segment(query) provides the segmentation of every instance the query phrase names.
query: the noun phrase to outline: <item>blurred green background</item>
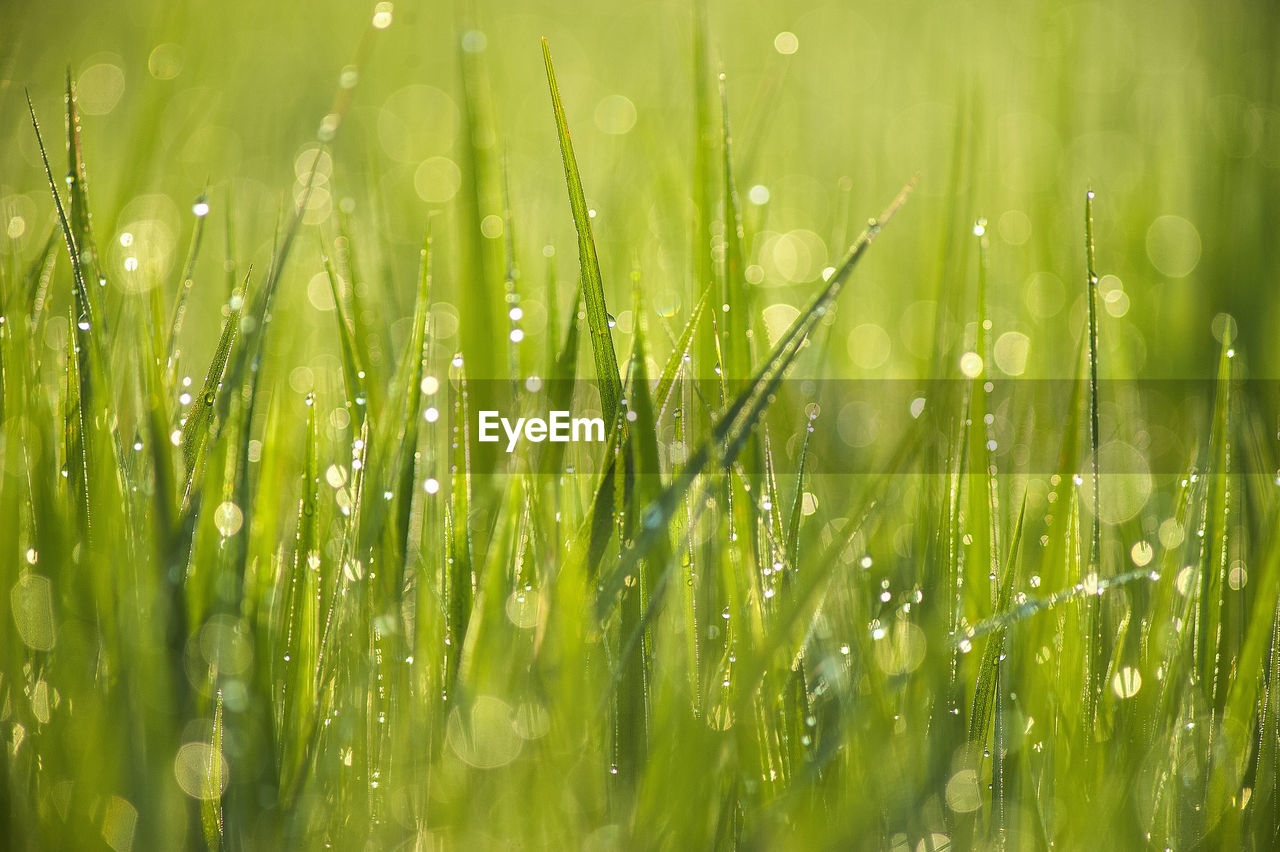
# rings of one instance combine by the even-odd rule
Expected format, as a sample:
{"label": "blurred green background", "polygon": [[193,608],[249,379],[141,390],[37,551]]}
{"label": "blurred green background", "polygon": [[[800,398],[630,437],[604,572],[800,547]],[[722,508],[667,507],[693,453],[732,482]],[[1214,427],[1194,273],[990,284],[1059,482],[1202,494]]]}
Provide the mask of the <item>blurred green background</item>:
{"label": "blurred green background", "polygon": [[[700,63],[692,5],[681,3],[0,3],[0,282],[18,282],[53,230],[55,218],[23,90],[40,114],[56,178],[65,167],[62,99],[68,65],[78,91],[113,375],[80,425],[100,449],[115,437],[162,463],[191,393],[142,434],[134,384],[146,358],[127,335],[168,308],[182,280],[197,202],[209,205],[177,377],[200,381],[231,290],[251,269],[250,294],[265,278],[280,224],[315,178],[265,339],[263,403],[229,417],[235,437],[211,445],[207,508],[180,562],[153,542],[169,542],[146,460],[74,472],[68,264],[59,244],[39,367],[6,385],[23,413],[6,421],[0,517],[13,530],[3,589],[15,614],[56,623],[52,633],[0,644],[12,685],[11,764],[35,785],[10,826],[48,825],[51,838],[140,818],[141,838],[197,837],[200,757],[226,687],[229,837],[339,842],[406,836],[428,821],[456,831],[460,848],[537,831],[548,848],[690,837],[849,844],[842,830],[927,848],[944,822],[961,830],[987,798],[976,747],[992,724],[1023,787],[992,795],[1000,832],[1044,826],[1065,844],[1122,830],[1129,843],[1257,832],[1257,848],[1276,842],[1275,739],[1258,734],[1256,777],[1243,777],[1253,734],[1275,730],[1274,678],[1258,678],[1274,625],[1276,498],[1163,469],[1122,513],[1124,491],[1099,490],[1112,515],[1087,561],[1082,402],[1030,439],[1058,463],[1050,472],[971,478],[962,496],[957,458],[988,461],[979,431],[930,395],[923,442],[886,425],[893,444],[915,454],[866,478],[825,476],[831,429],[818,429],[808,478],[756,503],[711,473],[655,632],[651,683],[613,690],[620,618],[596,618],[587,583],[554,583],[578,523],[592,518],[591,477],[527,477],[525,493],[485,470],[474,457],[453,472],[447,414],[425,432],[421,468],[402,467],[385,500],[416,539],[401,553],[347,492],[361,415],[348,400],[322,253],[335,254],[342,300],[357,310],[375,447],[396,437],[399,397],[374,397],[409,349],[420,249],[429,221],[435,247],[427,378],[465,351],[470,381],[549,367],[576,291],[577,245],[538,39],[552,48],[593,222],[619,354],[632,352],[631,269],[639,269],[650,317],[650,380],[725,252],[716,73],[723,68],[742,201],[752,322],[775,338],[796,316],[870,216],[918,177],[910,199],[858,267],[831,320],[835,332],[795,372],[807,403],[806,379],[962,379],[961,355],[975,346],[979,306],[977,228],[991,243],[987,315],[994,366],[978,374],[1075,379],[1087,321],[1083,197],[1095,190],[1102,378],[1212,377],[1229,335],[1241,355],[1223,375],[1280,375],[1280,5],[1269,3],[710,3]],[[299,587],[282,565],[328,589],[373,590],[340,611],[332,684],[305,673],[296,699],[279,677],[280,611]],[[1104,644],[1077,619],[1014,613],[1009,664],[992,640],[954,642],[964,623],[1003,611],[995,579],[1024,493],[1028,538],[1011,560],[1022,601],[1074,594],[1110,631]],[[1232,430],[1249,431],[1240,457],[1274,471],[1268,417],[1229,421],[1225,390],[1210,427],[1192,436],[1177,461],[1209,458],[1208,471],[1237,473]],[[292,544],[313,505],[302,474],[307,442],[298,437],[315,413],[321,430],[315,551]],[[1101,396],[1100,463],[1106,473],[1129,473],[1106,456],[1112,433],[1145,429],[1142,406]],[[659,428],[692,446],[713,442],[691,390]],[[795,463],[809,409],[775,405],[775,453]],[[760,544],[792,498],[787,571],[822,591],[794,599],[779,553]],[[320,757],[302,786],[289,788],[274,746]],[[75,529],[82,471],[98,546],[83,548]],[[762,772],[773,752],[757,744],[796,743],[794,775]],[[689,368],[705,379],[717,361],[708,322]],[[652,752],[642,771],[625,763],[648,746],[620,719],[652,725]],[[66,774],[90,805],[57,820]],[[386,582],[383,564],[408,565],[410,592]],[[486,755],[460,720],[499,732]],[[600,516],[607,536],[636,520],[626,509]],[[983,678],[998,678],[994,714],[978,706]],[[118,796],[125,806],[102,816],[91,794]],[[387,823],[377,767],[391,766]],[[1098,575],[1132,585],[1101,599]],[[1193,653],[1191,677],[1166,667]],[[1081,695],[1108,701],[1095,721]],[[437,589],[448,587],[448,612],[437,618]]]}
{"label": "blurred green background", "polygon": [[[748,237],[748,279],[758,285],[767,325],[782,327],[870,214],[917,172],[920,186],[890,239],[873,254],[840,318],[847,345],[835,353],[840,376],[912,377],[928,370],[936,318],[940,339],[958,341],[974,316],[971,227],[984,216],[992,239],[991,314],[1003,373],[1071,377],[1084,313],[1082,206],[1085,187],[1097,190],[1097,245],[1104,301],[1102,369],[1154,377],[1210,375],[1226,312],[1236,317],[1255,374],[1280,371],[1280,349],[1268,334],[1280,305],[1271,295],[1280,258],[1273,234],[1280,217],[1280,8],[1270,3],[816,3],[710,4],[710,70],[725,70]],[[54,221],[22,95],[27,86],[51,137],[56,137],[66,64],[78,82],[97,235],[119,288],[176,287],[195,198],[209,182],[213,249],[202,254],[193,304],[212,310],[226,299],[220,275],[223,212],[232,200],[235,262],[265,268],[279,211],[300,193],[321,118],[329,112],[342,73],[359,73],[351,108],[321,169],[308,220],[333,235],[336,204],[347,203],[357,233],[368,234],[364,267],[382,271],[387,321],[408,314],[422,230],[434,212],[437,240],[452,241],[462,219],[497,240],[502,209],[458,210],[472,171],[467,161],[459,46],[477,60],[491,108],[477,140],[493,157],[486,181],[498,188],[505,159],[528,339],[536,340],[545,321],[542,247],[554,244],[572,271],[574,240],[537,40],[546,35],[555,57],[595,224],[607,289],[623,307],[630,268],[638,262],[658,313],[685,316],[698,285],[692,15],[686,3],[480,3],[456,10],[443,3],[396,3],[387,28],[370,30],[373,3],[102,3],[9,4],[0,51],[0,213],[23,254],[34,255]],[[281,297],[300,353],[326,350],[332,325],[312,307],[330,308],[315,236],[305,236]],[[447,343],[464,284],[447,248],[438,255],[436,331]],[[212,347],[213,323],[199,327],[196,348]],[[358,69],[349,67],[366,32],[368,50]],[[121,266],[132,255],[141,265],[128,277]]]}

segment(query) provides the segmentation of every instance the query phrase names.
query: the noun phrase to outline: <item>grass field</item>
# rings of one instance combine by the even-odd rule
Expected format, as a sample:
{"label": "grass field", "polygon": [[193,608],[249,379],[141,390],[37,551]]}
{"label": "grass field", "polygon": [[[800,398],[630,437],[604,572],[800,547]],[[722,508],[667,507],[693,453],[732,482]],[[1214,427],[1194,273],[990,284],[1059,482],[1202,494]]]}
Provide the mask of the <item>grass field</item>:
{"label": "grass field", "polygon": [[[0,849],[886,849],[1270,849],[1280,845],[1280,383],[1276,274],[1280,261],[1280,8],[1266,2],[1059,4],[850,3],[408,4],[137,3],[121,9],[79,1],[3,11],[0,74]],[[561,409],[607,424],[600,443],[481,442],[479,412],[530,417]]]}

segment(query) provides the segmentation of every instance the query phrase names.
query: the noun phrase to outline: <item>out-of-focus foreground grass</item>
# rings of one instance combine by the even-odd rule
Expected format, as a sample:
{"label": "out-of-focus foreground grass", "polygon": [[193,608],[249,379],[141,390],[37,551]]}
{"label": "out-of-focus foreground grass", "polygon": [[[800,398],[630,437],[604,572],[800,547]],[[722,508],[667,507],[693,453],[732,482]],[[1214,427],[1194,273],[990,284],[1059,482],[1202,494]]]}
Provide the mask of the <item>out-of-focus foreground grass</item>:
{"label": "out-of-focus foreground grass", "polygon": [[[0,572],[0,834],[9,848],[116,848],[832,847],[1273,847],[1280,837],[1277,493],[1274,400],[1252,392],[1280,366],[1273,334],[1280,211],[1280,14],[1272,4],[711,4],[479,3],[462,13],[431,4],[142,4],[116,9],[81,2],[7,10],[0,50]],[[609,445],[501,453],[475,441],[475,409],[542,384],[611,422]],[[987,381],[1060,379],[1062,417],[998,400]],[[885,379],[929,389],[896,411],[821,391]],[[1172,418],[1133,382],[1196,378]],[[541,36],[550,42],[563,117],[553,114]],[[1086,187],[1098,276],[1086,273]],[[868,225],[910,180],[909,202]],[[48,176],[23,89],[42,125]]]}

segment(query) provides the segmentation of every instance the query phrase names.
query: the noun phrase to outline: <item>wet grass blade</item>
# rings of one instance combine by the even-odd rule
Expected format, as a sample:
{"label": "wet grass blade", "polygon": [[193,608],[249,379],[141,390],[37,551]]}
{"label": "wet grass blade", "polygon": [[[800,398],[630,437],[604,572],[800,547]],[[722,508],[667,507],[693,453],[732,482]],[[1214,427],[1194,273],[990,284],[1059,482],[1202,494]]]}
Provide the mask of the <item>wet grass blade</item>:
{"label": "wet grass blade", "polygon": [[[548,396],[551,410],[568,410],[573,398],[577,377],[577,365],[580,343],[580,331],[576,316],[582,303],[582,292],[577,290],[573,301],[563,345],[550,365],[551,385]],[[561,468],[566,449],[564,443],[549,443],[540,451],[537,469],[545,475]]]}
{"label": "wet grass blade", "polygon": [[[652,642],[649,630],[652,614],[664,596],[670,550],[667,541],[660,541],[640,564],[632,582],[624,595],[621,614],[619,668],[621,672],[617,695],[618,716],[616,753],[618,769],[624,783],[632,785],[637,781],[647,753],[651,727],[649,716]],[[639,277],[637,272],[634,287],[635,342],[630,362],[630,389],[627,396],[627,478],[632,487],[623,494],[621,505],[629,525],[635,523],[634,507],[646,505],[662,491],[654,405],[650,394],[646,353],[644,310]],[[657,586],[654,577],[663,578]]]}
{"label": "wet grass blade", "polygon": [[719,88],[722,116],[722,142],[724,197],[723,205],[725,225],[723,295],[724,317],[723,339],[724,365],[723,375],[732,380],[749,375],[752,358],[750,347],[753,340],[748,319],[751,315],[750,294],[745,276],[746,265],[744,255],[745,238],[737,187],[734,174],[732,138],[730,131],[726,77],[722,72],[719,77]]}
{"label": "wet grass blade", "polygon": [[[431,295],[432,267],[431,234],[428,228],[420,255],[419,285],[413,317],[413,324],[407,356],[410,360],[403,391],[406,398],[406,409],[393,472],[397,475],[396,498],[398,504],[397,527],[397,542],[402,552],[407,554],[409,538],[410,510],[412,505],[413,485],[417,474],[416,453],[422,413],[423,392],[421,388],[428,355],[429,312]],[[397,578],[403,578],[403,570],[397,573]]]}
{"label": "wet grass blade", "polygon": [[29,325],[33,332],[32,340],[40,339],[48,302],[48,287],[56,267],[58,230],[52,229],[42,248],[28,270],[25,282],[25,291],[27,303],[26,312]]}
{"label": "wet grass blade", "polygon": [[322,262],[326,271],[335,305],[335,321],[338,327],[339,337],[342,358],[342,371],[347,397],[347,404],[352,414],[357,430],[367,413],[368,407],[368,398],[366,388],[367,375],[362,357],[355,341],[355,337],[340,290],[338,276],[330,258],[325,253],[322,257]]}
{"label": "wet grass blade", "polygon": [[[996,680],[1005,646],[1008,623],[995,630],[995,635],[989,639],[979,667],[969,724],[969,742],[985,742],[989,734],[995,698]],[[1003,577],[996,606],[996,613],[1004,613],[1009,610],[1016,576],[1014,569],[1019,551],[1026,512],[1027,501],[1025,494],[1003,564]]]}
{"label": "wet grass blade", "polygon": [[597,600],[597,612],[602,613],[610,609],[624,579],[667,531],[668,526],[683,498],[699,475],[713,467],[722,468],[731,465],[770,402],[783,377],[794,362],[810,332],[826,312],[881,229],[906,199],[912,185],[908,184],[878,219],[872,222],[850,249],[841,265],[822,289],[812,299],[739,395],[713,425],[710,436],[692,455],[684,467],[658,498],[642,510],[640,532],[602,583]]}
{"label": "wet grass blade", "polygon": [[[75,237],[75,243],[79,251],[78,261],[82,268],[83,281],[104,283],[96,246],[93,237],[88,199],[87,172],[83,156],[81,127],[74,85],[69,67],[66,74],[65,106],[66,110],[67,150],[69,162],[67,180],[70,209],[70,227]],[[94,302],[91,313],[103,314],[103,305],[96,299],[93,288],[85,287],[86,301]]]}
{"label": "wet grass blade", "polygon": [[302,781],[310,732],[314,726],[314,710],[317,697],[314,692],[315,674],[318,664],[319,603],[324,562],[319,533],[319,474],[317,456],[316,400],[310,394],[307,399],[307,426],[306,449],[295,544],[291,572],[280,574],[285,585],[276,592],[281,603],[280,631],[284,648],[283,669],[277,683],[279,692],[278,739],[282,745],[281,768],[282,794],[286,802],[293,802]]}
{"label": "wet grass blade", "polygon": [[688,360],[696,331],[705,312],[711,292],[711,285],[708,285],[694,308],[679,337],[675,343],[665,364],[653,396],[655,411],[655,418],[660,420],[665,414],[682,367]]}
{"label": "wet grass blade", "polygon": [[[596,485],[589,515],[580,538],[585,538],[589,556],[597,557],[606,543],[611,531],[609,521],[616,487],[614,462],[625,439],[617,429],[610,429],[602,458],[607,459],[605,468]],[[664,416],[673,394],[676,380],[688,359],[689,353],[699,321],[704,313],[712,288],[709,284],[668,356],[656,388],[650,398],[655,424]],[[562,380],[553,398],[557,407],[567,407],[572,396],[572,382]],[[564,456],[563,447],[547,451],[547,457],[558,460]],[[573,341],[576,346],[577,337],[574,333]],[[544,467],[543,472],[554,469]]]}
{"label": "wet grass blade", "polygon": [[204,213],[197,213],[187,257],[183,266],[182,275],[164,347],[166,358],[168,380],[171,386],[178,368],[178,340],[184,324],[188,299],[193,288],[195,266],[203,240],[204,229],[208,210],[207,189],[197,198],[196,207],[203,205]]}
{"label": "wet grass blade", "polygon": [[446,551],[449,555],[444,578],[444,596],[446,603],[446,635],[445,688],[450,693],[454,692],[460,661],[460,654],[466,638],[474,597],[473,576],[474,554],[469,523],[471,499],[469,408],[464,367],[459,370],[454,412],[451,469],[450,505],[446,520]]}
{"label": "wet grass blade", "polygon": [[[39,148],[44,169],[55,204],[59,222],[72,267],[74,283],[74,294],[79,316],[74,318],[73,328],[81,332],[87,332],[97,327],[86,281],[86,275],[75,233],[69,220],[50,166],[47,154],[33,105],[28,94],[27,101],[29,112]],[[77,331],[77,336],[91,339],[92,335],[80,335]],[[89,348],[86,344],[86,354]]]}
{"label": "wet grass blade", "polygon": [[[338,231],[340,239],[334,246],[334,253],[342,263],[349,285],[349,296],[334,301],[342,310],[351,331],[353,345],[363,368],[367,370],[371,367],[375,350],[390,351],[390,339],[373,317],[369,298],[360,296],[368,284],[368,274],[361,260],[362,256],[357,247],[359,244],[349,215],[339,209],[338,220]],[[377,408],[381,400],[376,394],[381,393],[381,386],[377,376],[369,376],[367,391],[375,394],[370,406]],[[336,273],[331,277],[331,286],[341,295],[343,289],[336,284],[341,280]],[[388,297],[394,296],[394,292],[386,292]]]}
{"label": "wet grass blade", "polygon": [[614,423],[622,391],[619,367],[612,338],[602,279],[586,201],[558,86],[547,41],[543,38],[542,45],[548,83],[550,89],[571,207],[577,234],[582,287],[605,423]]}
{"label": "wet grass blade", "polygon": [[[691,99],[693,106],[693,169],[688,181],[694,193],[696,207],[692,224],[693,234],[692,293],[717,284],[714,250],[715,241],[714,227],[717,211],[717,199],[721,194],[717,184],[717,164],[716,147],[717,125],[710,81],[712,77],[710,55],[707,0],[696,0],[691,5],[692,30]],[[698,338],[694,365],[698,371],[697,379],[711,379],[717,361],[715,329],[708,324]]]}
{"label": "wet grass blade", "polygon": [[241,287],[231,300],[229,311],[199,393],[194,399],[181,430],[180,443],[185,469],[185,483],[183,489],[183,505],[187,503],[195,482],[213,421],[215,407],[231,353],[239,331],[241,315],[247,292],[248,275]]}
{"label": "wet grass blade", "polygon": [[798,567],[800,526],[803,514],[804,483],[810,443],[815,428],[811,419],[806,425],[806,430],[800,453],[796,476],[796,483],[785,543],[785,551],[788,564],[793,567]]}
{"label": "wet grass blade", "polygon": [[222,803],[222,793],[225,781],[223,774],[223,703],[221,689],[217,695],[213,725],[201,801],[202,824],[207,848],[211,850],[223,849],[224,829]]}
{"label": "wet grass blade", "polygon": [[[1085,217],[1086,263],[1088,295],[1089,438],[1091,454],[1093,507],[1091,524],[1089,572],[1101,578],[1101,518],[1099,460],[1100,437],[1098,391],[1098,276],[1095,270],[1093,230],[1093,190],[1086,192]],[[1092,598],[1086,603],[1087,637],[1087,686],[1086,719],[1091,731],[1096,721],[1097,705],[1102,693],[1102,628],[1098,602]]]}

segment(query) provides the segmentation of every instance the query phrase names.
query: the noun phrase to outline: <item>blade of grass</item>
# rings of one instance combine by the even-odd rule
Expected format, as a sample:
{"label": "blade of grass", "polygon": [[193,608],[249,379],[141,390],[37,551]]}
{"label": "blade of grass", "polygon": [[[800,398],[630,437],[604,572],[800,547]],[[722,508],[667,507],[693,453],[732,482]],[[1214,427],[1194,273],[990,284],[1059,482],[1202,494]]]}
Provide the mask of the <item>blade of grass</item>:
{"label": "blade of grass", "polygon": [[[1086,265],[1088,296],[1089,438],[1091,453],[1091,482],[1093,502],[1090,545],[1089,572],[1096,577],[1101,577],[1101,539],[1099,459],[1100,433],[1098,395],[1098,278],[1095,269],[1093,230],[1093,190],[1088,190],[1085,201],[1085,217]],[[1101,681],[1102,627],[1097,600],[1091,599],[1086,602],[1087,640],[1087,673],[1086,719],[1088,727],[1085,739],[1092,741],[1092,729],[1096,722],[1097,706],[1104,687]]]}
{"label": "blade of grass", "polygon": [[582,286],[603,414],[606,423],[614,423],[622,391],[619,367],[612,338],[598,259],[585,197],[548,45],[544,37],[542,46],[547,78],[550,90],[572,213],[577,233]]}
{"label": "blade of grass", "polygon": [[749,320],[752,308],[745,273],[744,245],[745,239],[737,187],[734,174],[726,81],[726,75],[722,72],[719,76],[719,92],[721,100],[725,231],[723,284],[724,332],[722,346],[724,353],[724,377],[736,379],[749,375],[752,358],[751,348],[752,338]]}
{"label": "blade of grass", "polygon": [[682,470],[660,496],[641,512],[641,531],[603,581],[597,597],[597,611],[602,614],[611,607],[623,580],[666,532],[667,527],[683,497],[698,476],[713,465],[723,467],[732,463],[773,396],[784,375],[794,362],[810,332],[826,313],[855,267],[882,228],[906,199],[912,184],[908,184],[885,210],[879,219],[873,220],[851,248],[837,271],[809,303],[736,399],[714,424],[711,435],[692,455]]}
{"label": "blade of grass", "polygon": [[352,415],[353,431],[357,433],[368,411],[368,398],[365,386],[366,373],[363,360],[360,354],[341,294],[337,274],[333,264],[327,254],[322,254],[322,262],[326,271],[335,305],[335,321],[338,327],[342,359],[342,371],[347,397],[347,405]]}
{"label": "blade of grass", "polygon": [[194,284],[194,274],[195,266],[203,240],[204,228],[208,210],[207,189],[197,198],[196,207],[203,205],[204,213],[196,213],[191,242],[183,270],[164,347],[169,385],[172,386],[177,372],[180,353],[178,346],[178,339],[184,324],[187,303]]}
{"label": "blade of grass", "polygon": [[[74,84],[69,66],[66,70],[66,88],[65,92],[67,145],[69,165],[67,180],[70,209],[70,227],[75,237],[75,243],[80,253],[77,259],[83,270],[83,280],[105,284],[99,262],[97,249],[93,237],[87,193],[87,171],[83,157],[81,128]],[[104,306],[96,299],[92,288],[86,287],[84,296],[92,308],[91,313],[104,314]]]}
{"label": "blade of grass", "polygon": [[205,768],[205,783],[201,798],[202,821],[207,849],[218,850],[223,848],[224,833],[223,812],[221,800],[224,782],[223,775],[223,708],[222,691],[218,689],[209,753],[208,764]]}
{"label": "blade of grass", "polygon": [[314,678],[318,663],[317,655],[320,582],[324,563],[319,532],[319,475],[317,459],[316,399],[308,394],[306,451],[292,569],[288,574],[281,573],[282,580],[287,577],[287,585],[276,593],[281,602],[282,642],[284,647],[282,676],[278,680],[280,709],[278,738],[282,745],[282,794],[286,803],[293,802],[302,783],[309,739],[305,734],[314,727],[314,709],[318,698],[314,691]]}
{"label": "blade of grass", "polygon": [[181,429],[180,443],[185,469],[185,479],[182,502],[184,506],[188,503],[191,492],[196,480],[210,432],[219,391],[222,385],[228,362],[240,328],[240,319],[247,292],[250,270],[239,290],[232,297],[227,318],[224,322],[222,330],[199,394],[195,396]]}

